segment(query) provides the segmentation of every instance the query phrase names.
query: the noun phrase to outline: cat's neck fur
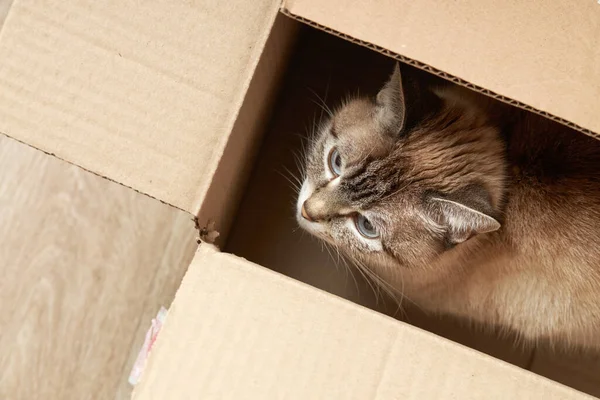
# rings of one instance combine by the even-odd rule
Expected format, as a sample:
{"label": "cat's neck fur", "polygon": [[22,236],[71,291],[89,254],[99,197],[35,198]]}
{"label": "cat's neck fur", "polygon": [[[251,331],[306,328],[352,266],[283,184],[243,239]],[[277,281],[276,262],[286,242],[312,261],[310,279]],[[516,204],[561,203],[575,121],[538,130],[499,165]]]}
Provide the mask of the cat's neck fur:
{"label": "cat's neck fur", "polygon": [[[502,199],[502,228],[498,231],[475,237],[444,253],[428,268],[403,270],[401,276],[395,273],[382,277],[402,289],[404,295],[427,310],[461,316],[489,324],[511,328],[525,339],[546,338],[563,343],[598,347],[597,329],[600,325],[600,246],[600,234],[597,229],[600,218],[600,172],[599,168],[600,146],[598,142],[544,118],[516,110],[504,116],[510,126],[503,138],[506,142],[504,179],[499,195]],[[469,107],[470,102],[461,102],[459,108]],[[493,107],[493,101],[485,105]]]}

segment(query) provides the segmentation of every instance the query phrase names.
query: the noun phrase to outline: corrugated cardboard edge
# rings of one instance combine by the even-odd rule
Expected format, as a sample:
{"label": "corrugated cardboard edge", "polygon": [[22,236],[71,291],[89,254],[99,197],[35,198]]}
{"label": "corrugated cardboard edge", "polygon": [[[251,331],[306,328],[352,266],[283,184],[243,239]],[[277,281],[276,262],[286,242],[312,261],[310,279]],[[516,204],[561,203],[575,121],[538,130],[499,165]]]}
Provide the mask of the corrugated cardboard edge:
{"label": "corrugated cardboard edge", "polygon": [[263,48],[259,61],[251,78],[241,106],[238,111],[217,165],[211,176],[211,182],[197,213],[200,223],[204,224],[208,220],[215,220],[220,236],[220,242],[226,238],[245,188],[261,143],[261,139],[272,114],[273,108],[283,75],[285,74],[300,23],[277,12],[267,41]]}
{"label": "corrugated cardboard edge", "polygon": [[594,138],[600,140],[600,134],[586,128],[580,126],[570,121],[541,110],[537,109],[519,101],[513,99],[497,93],[447,73],[432,66],[407,57],[366,41],[354,37],[320,24],[296,14],[288,10],[284,0],[280,11],[285,15],[307,25],[361,46],[365,47],[389,57],[418,68],[455,83],[503,102],[540,115],[564,125]]}
{"label": "corrugated cardboard edge", "polygon": [[215,151],[211,160],[212,170],[210,171],[211,179],[198,188],[192,211],[193,215],[198,215],[205,198],[211,186],[220,183],[215,181],[215,176],[226,149],[228,142],[231,137],[231,133],[239,116],[256,70],[276,20],[279,10],[280,0],[272,0],[272,5],[269,11],[268,22],[262,31],[256,42],[257,44],[251,56],[250,68],[246,72],[243,86],[238,93],[238,97],[232,104],[231,108],[236,111],[230,115],[226,125],[227,127],[225,131],[229,134],[223,136],[218,144],[215,148],[220,150]]}

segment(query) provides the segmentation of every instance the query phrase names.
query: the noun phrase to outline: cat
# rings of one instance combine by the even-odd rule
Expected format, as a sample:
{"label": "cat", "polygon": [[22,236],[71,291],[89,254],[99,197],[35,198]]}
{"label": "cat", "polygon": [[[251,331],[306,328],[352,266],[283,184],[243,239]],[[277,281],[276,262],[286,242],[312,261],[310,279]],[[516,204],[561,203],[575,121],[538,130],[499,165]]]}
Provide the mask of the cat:
{"label": "cat", "polygon": [[460,317],[513,331],[526,343],[546,342],[600,349],[600,142],[545,118],[505,104],[449,82],[420,80],[418,74],[406,78],[397,63],[391,76],[374,98],[358,97],[347,101],[323,122],[306,150],[302,183],[297,199],[296,220],[303,229],[332,245],[367,268],[390,287],[426,311]]}

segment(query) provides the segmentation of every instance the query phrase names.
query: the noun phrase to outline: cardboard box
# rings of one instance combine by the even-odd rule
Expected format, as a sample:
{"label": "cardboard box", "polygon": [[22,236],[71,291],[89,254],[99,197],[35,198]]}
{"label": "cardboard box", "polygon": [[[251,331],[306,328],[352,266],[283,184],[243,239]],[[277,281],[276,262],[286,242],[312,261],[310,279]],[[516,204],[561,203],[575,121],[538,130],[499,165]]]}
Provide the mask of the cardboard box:
{"label": "cardboard box", "polygon": [[[600,96],[600,47],[595,44],[600,34],[600,8],[594,1],[573,6],[572,2],[472,1],[458,3],[351,0],[268,0],[215,2],[204,0],[174,3],[163,0],[149,2],[77,0],[16,0],[10,11],[0,37],[0,131],[20,141],[198,217],[201,228],[213,219],[227,247],[265,259],[286,260],[275,270],[349,298],[345,287],[320,265],[311,264],[313,255],[293,243],[284,221],[275,216],[253,230],[243,206],[236,218],[236,211],[246,191],[245,204],[256,202],[257,187],[246,186],[255,161],[261,138],[272,116],[282,76],[287,68],[299,24],[295,20],[351,42],[424,69],[510,103],[537,112],[595,137],[600,130],[597,100]],[[189,267],[133,398],[137,399],[238,398],[358,399],[523,398],[580,399],[586,395],[549,380],[275,272],[203,243]],[[262,179],[264,195],[279,196],[267,181]]]}

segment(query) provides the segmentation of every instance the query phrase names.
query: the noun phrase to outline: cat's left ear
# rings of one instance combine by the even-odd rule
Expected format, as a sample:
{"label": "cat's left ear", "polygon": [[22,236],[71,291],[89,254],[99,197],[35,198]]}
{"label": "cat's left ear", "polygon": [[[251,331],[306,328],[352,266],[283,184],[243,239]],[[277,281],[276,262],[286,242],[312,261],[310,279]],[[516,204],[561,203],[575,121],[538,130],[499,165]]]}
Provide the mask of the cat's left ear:
{"label": "cat's left ear", "polygon": [[399,134],[404,128],[406,121],[406,108],[405,97],[399,63],[396,62],[393,72],[389,80],[377,95],[376,100],[377,109],[376,114],[377,122],[384,131],[394,134]]}
{"label": "cat's left ear", "polygon": [[479,207],[465,204],[462,202],[440,197],[432,197],[431,200],[433,204],[442,217],[442,223],[447,230],[448,238],[452,244],[458,244],[467,240],[476,235],[486,233],[497,231],[502,225],[484,209],[488,207]]}

